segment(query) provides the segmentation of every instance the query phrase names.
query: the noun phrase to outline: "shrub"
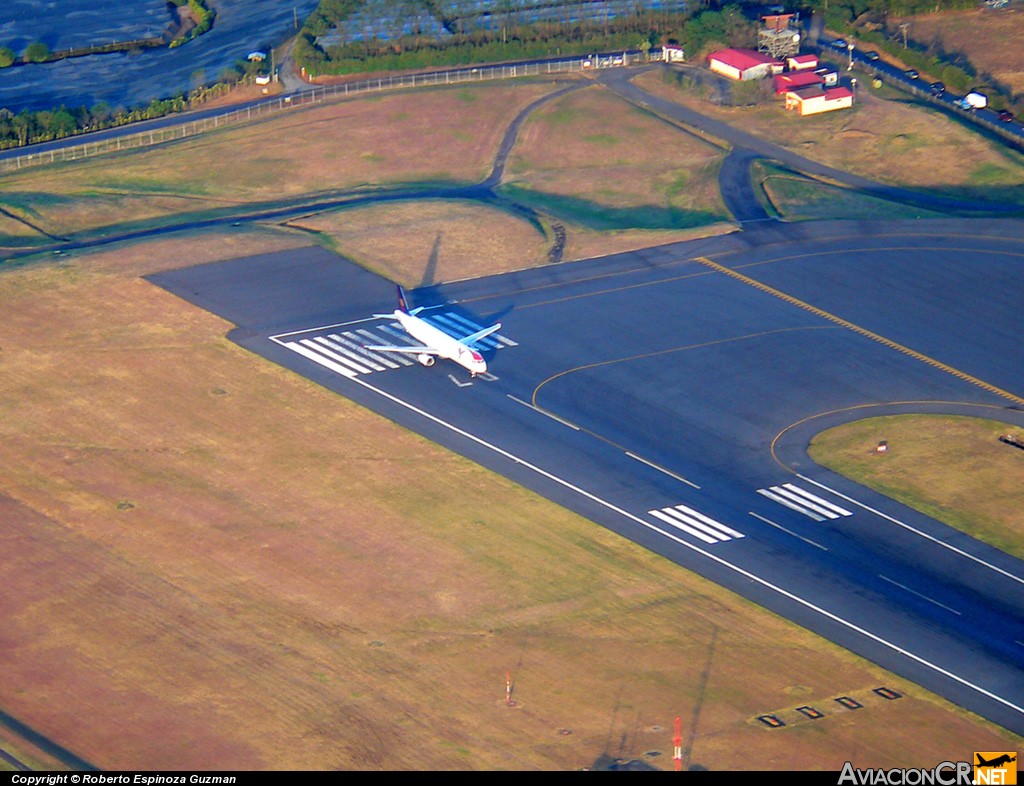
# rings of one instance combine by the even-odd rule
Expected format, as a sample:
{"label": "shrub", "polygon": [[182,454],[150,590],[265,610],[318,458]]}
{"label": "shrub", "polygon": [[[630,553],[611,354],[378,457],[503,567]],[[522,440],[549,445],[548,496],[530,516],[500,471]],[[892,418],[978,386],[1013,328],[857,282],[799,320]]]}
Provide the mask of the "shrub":
{"label": "shrub", "polygon": [[38,63],[43,63],[50,57],[50,51],[47,45],[41,42],[35,42],[27,46],[24,55],[25,59],[29,62]]}

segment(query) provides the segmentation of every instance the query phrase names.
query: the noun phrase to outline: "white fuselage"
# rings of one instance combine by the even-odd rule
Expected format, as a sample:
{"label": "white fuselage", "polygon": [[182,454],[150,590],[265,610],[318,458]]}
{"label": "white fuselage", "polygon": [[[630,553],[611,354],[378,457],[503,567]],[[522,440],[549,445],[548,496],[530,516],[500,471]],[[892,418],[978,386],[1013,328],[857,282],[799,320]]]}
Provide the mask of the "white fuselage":
{"label": "white fuselage", "polygon": [[426,346],[436,350],[439,357],[451,360],[468,370],[474,375],[486,372],[486,362],[480,353],[424,320],[399,310],[394,312],[394,316],[408,333]]}

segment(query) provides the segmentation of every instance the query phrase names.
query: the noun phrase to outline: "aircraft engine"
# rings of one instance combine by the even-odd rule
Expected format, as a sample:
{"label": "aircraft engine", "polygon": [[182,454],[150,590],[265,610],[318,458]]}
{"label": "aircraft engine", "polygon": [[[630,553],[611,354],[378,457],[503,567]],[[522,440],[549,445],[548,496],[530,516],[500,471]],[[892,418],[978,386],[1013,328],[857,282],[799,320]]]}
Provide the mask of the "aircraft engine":
{"label": "aircraft engine", "polygon": [[434,365],[435,361],[435,357],[432,355],[426,353],[422,353],[417,356],[417,361],[422,365],[426,367],[430,367]]}

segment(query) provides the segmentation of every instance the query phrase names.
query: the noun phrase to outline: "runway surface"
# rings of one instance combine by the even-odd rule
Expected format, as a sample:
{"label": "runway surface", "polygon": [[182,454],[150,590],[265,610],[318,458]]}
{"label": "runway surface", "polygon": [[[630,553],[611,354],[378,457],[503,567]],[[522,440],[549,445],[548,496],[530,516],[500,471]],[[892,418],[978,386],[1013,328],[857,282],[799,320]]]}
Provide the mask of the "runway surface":
{"label": "runway surface", "polygon": [[478,379],[444,360],[430,368],[365,350],[362,345],[402,341],[400,327],[370,315],[394,309],[394,285],[323,250],[308,249],[160,273],[150,280],[235,323],[235,342],[372,409],[1016,732],[1024,735],[1024,563],[814,465],[804,452],[810,435],[832,424],[889,411],[964,412],[1024,426],[1024,368],[1019,281],[1024,255],[1024,222],[976,220],[863,224],[844,222],[781,226],[453,284],[413,293],[414,305],[435,306],[421,314],[457,337],[501,320],[503,328],[482,345],[491,373]]}

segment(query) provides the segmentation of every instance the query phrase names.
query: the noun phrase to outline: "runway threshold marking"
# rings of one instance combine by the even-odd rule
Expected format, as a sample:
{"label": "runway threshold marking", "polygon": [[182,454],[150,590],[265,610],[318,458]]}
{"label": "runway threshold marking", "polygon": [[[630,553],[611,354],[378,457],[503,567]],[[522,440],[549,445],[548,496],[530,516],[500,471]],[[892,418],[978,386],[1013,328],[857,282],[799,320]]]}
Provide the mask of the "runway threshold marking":
{"label": "runway threshold marking", "polygon": [[852,331],[969,383],[1020,405],[1024,405],[1024,398],[1016,395],[966,373],[935,359],[826,311],[741,273],[704,257],[697,257],[696,261],[714,270],[775,297]]}

